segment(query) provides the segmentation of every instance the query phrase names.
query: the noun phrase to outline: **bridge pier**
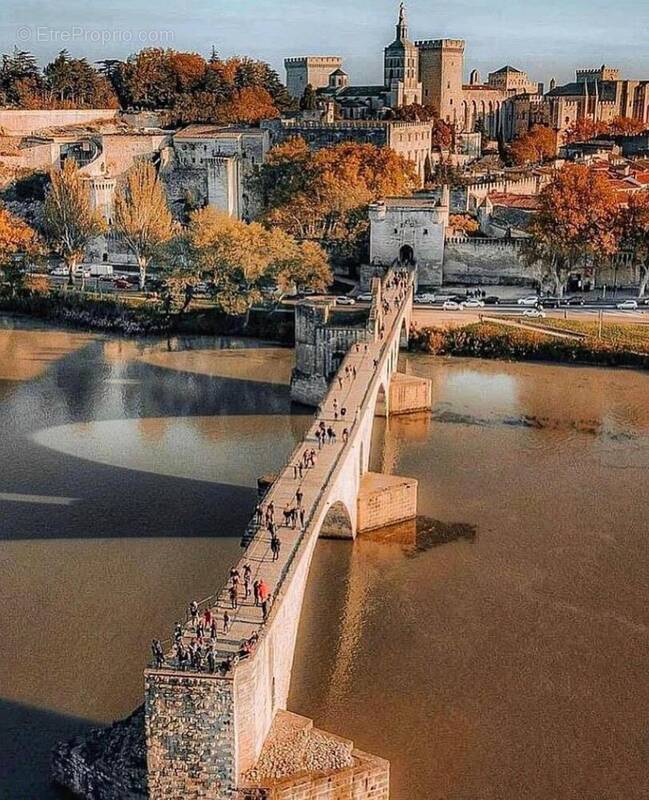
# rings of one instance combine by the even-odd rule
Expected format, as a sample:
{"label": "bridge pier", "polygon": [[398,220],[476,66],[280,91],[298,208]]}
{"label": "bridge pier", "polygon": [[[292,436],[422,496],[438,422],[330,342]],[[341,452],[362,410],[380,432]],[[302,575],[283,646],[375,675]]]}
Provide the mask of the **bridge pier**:
{"label": "bridge pier", "polygon": [[387,401],[377,406],[376,416],[383,417],[413,413],[430,410],[432,403],[432,383],[430,379],[422,378],[394,371],[390,379]]}
{"label": "bridge pier", "polygon": [[367,532],[387,527],[410,520],[415,518],[417,513],[417,499],[418,483],[415,479],[369,472],[362,476],[360,489],[358,497],[357,528],[357,533]]}

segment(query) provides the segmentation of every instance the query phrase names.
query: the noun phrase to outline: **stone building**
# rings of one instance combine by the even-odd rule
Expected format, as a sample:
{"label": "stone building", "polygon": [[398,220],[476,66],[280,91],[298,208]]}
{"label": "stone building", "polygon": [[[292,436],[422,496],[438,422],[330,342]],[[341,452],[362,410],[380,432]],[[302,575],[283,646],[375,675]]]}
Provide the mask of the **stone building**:
{"label": "stone building", "polygon": [[342,58],[335,56],[304,56],[285,59],[286,81],[287,88],[291,96],[297,99],[301,98],[307,86],[311,85],[313,89],[328,87],[330,75],[337,70],[341,70],[343,63]]}
{"label": "stone building", "polygon": [[430,197],[387,198],[370,206],[369,215],[371,225],[370,242],[370,270],[366,272],[363,283],[367,285],[371,271],[375,266],[388,267],[397,262],[416,265],[417,285],[422,288],[441,286],[443,277],[444,245],[449,218],[449,194],[446,188],[440,201]]}
{"label": "stone building", "polygon": [[173,135],[173,144],[178,169],[182,179],[182,173],[198,172],[203,178],[204,201],[238,219],[252,220],[259,212],[257,200],[248,186],[248,182],[256,167],[264,163],[270,144],[270,136],[268,130],[239,127],[226,127],[196,123]]}
{"label": "stone building", "polygon": [[358,120],[327,122],[296,119],[264,120],[262,127],[270,131],[272,145],[292,137],[301,136],[314,150],[349,141],[374,144],[378,146],[387,146],[413,163],[423,183],[427,162],[430,157],[432,146],[432,122],[406,122],[390,120]]}
{"label": "stone building", "polygon": [[390,93],[390,107],[397,108],[416,103],[422,104],[422,85],[420,81],[419,56],[418,48],[408,37],[408,28],[404,4],[401,2],[395,40],[384,49],[384,84]]}
{"label": "stone building", "polygon": [[649,80],[629,80],[621,78],[619,70],[603,65],[598,69],[577,69],[575,82],[559,86],[554,86],[545,96],[549,124],[561,134],[583,119],[587,119],[597,122],[609,122],[617,116],[629,117],[649,124]]}

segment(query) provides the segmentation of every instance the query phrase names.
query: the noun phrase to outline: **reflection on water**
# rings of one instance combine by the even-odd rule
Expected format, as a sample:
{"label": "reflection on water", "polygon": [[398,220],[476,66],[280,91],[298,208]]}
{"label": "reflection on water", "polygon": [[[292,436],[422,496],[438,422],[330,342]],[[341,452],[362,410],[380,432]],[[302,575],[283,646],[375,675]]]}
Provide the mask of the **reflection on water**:
{"label": "reflection on water", "polygon": [[395,473],[419,478],[419,514],[435,521],[417,542],[424,547],[390,546],[363,536],[351,548],[324,541],[316,552],[298,642],[290,707],[370,751],[390,758],[394,800],[606,800],[648,797],[646,709],[649,703],[649,513],[644,489],[649,461],[649,377],[643,373],[418,357],[410,359],[411,372],[433,378],[434,411],[428,429],[407,419],[390,419],[372,461]]}

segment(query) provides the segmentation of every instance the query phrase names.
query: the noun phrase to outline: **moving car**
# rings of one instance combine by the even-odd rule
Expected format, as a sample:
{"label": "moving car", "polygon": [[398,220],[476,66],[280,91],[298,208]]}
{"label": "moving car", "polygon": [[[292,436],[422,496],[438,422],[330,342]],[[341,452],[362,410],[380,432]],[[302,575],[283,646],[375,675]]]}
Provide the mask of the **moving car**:
{"label": "moving car", "polygon": [[527,308],[522,312],[522,316],[526,317],[537,318],[546,318],[546,313],[540,308]]}
{"label": "moving car", "polygon": [[452,300],[446,300],[442,306],[442,310],[446,311],[450,311],[463,310],[465,304]]}
{"label": "moving car", "polygon": [[537,295],[531,295],[524,298],[519,298],[517,302],[518,305],[528,307],[535,307],[539,304],[540,300]]}
{"label": "moving car", "polygon": [[485,302],[476,298],[471,298],[464,302],[464,308],[484,308]]}
{"label": "moving car", "polygon": [[569,306],[583,306],[585,303],[585,299],[581,296],[570,296],[572,297],[565,298],[563,302]]}
{"label": "moving car", "polygon": [[563,301],[561,298],[555,297],[544,297],[540,299],[540,305],[545,308],[558,308],[562,305]]}
{"label": "moving car", "polygon": [[346,295],[336,297],[336,305],[355,305],[356,300]]}
{"label": "moving car", "polygon": [[358,295],[357,294],[356,300],[360,302],[371,302],[372,300],[372,294],[370,293],[362,293]]}
{"label": "moving car", "polygon": [[431,304],[436,301],[436,297],[434,294],[426,293],[423,293],[415,295],[414,300],[414,304]]}
{"label": "moving car", "polygon": [[51,270],[50,275],[53,277],[67,277],[69,273],[68,268],[64,266],[60,266]]}
{"label": "moving car", "polygon": [[113,288],[120,290],[127,290],[131,288],[131,284],[123,278],[118,278],[113,280]]}
{"label": "moving car", "polygon": [[619,310],[638,310],[638,304],[637,300],[629,299],[624,301],[617,304],[616,307]]}
{"label": "moving car", "polygon": [[500,302],[500,298],[497,296],[487,296],[484,300],[485,305],[498,305]]}

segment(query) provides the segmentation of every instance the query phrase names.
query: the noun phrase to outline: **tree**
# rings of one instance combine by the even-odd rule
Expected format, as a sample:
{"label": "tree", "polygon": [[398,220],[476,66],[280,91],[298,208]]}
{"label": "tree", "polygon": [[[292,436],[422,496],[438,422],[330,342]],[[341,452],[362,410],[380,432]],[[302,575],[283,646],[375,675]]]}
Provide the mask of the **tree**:
{"label": "tree", "polygon": [[153,165],[147,161],[135,162],[128,173],[124,184],[119,187],[115,195],[113,221],[115,229],[126,246],[137,260],[139,271],[139,286],[142,291],[145,286],[147,268],[151,259],[163,244],[171,239],[173,232],[173,220],[168,205],[166,194]]}
{"label": "tree", "polygon": [[24,284],[30,260],[41,254],[42,249],[38,234],[22,220],[0,206],[0,270],[4,280],[9,286],[12,297]]}
{"label": "tree", "polygon": [[557,152],[557,140],[556,133],[548,127],[542,126],[534,126],[526,133],[513,141],[510,151],[514,164],[523,165],[539,163],[555,157]]}
{"label": "tree", "polygon": [[44,68],[44,99],[48,105],[58,107],[85,108],[117,108],[119,103],[110,83],[104,76],[100,74],[84,59],[71,58],[64,49],[58,56]]}
{"label": "tree", "polygon": [[596,265],[598,261],[611,255],[616,251],[618,240],[616,225],[617,209],[617,197],[608,180],[598,171],[586,166],[568,164],[558,172],[553,181],[543,189],[539,196],[539,210],[532,218],[529,229],[532,238],[524,247],[524,257],[529,266],[541,264],[553,284],[558,296],[562,296],[570,273],[579,265],[590,259]]}
{"label": "tree", "polygon": [[583,142],[591,140],[600,134],[604,128],[603,124],[596,122],[589,118],[580,118],[571,127],[567,129],[564,135],[565,142],[569,144],[577,142]]}
{"label": "tree", "polygon": [[[246,324],[252,305],[262,299],[262,289],[280,284],[285,287],[301,280],[305,275],[310,274],[309,284],[319,288],[330,280],[330,274],[323,269],[323,259],[315,248],[298,245],[292,237],[279,230],[270,230],[257,223],[248,224],[234,219],[223,213],[208,207],[192,213],[186,235],[189,251],[186,261],[195,264],[202,275],[209,276],[214,285],[214,301],[225,314],[245,316]],[[299,263],[305,259],[306,265]]]}
{"label": "tree", "polygon": [[73,286],[75,269],[82,260],[89,242],[105,230],[105,226],[101,217],[91,206],[88,188],[83,179],[74,160],[66,159],[62,169],[53,169],[50,174],[50,185],[47,192],[43,210],[45,231],[51,246],[64,260],[69,272],[68,284]]}
{"label": "tree", "polygon": [[385,196],[411,194],[419,183],[414,165],[387,147],[379,147],[369,144],[344,143],[312,152],[302,139],[293,139],[270,152],[267,164],[260,169],[260,192],[265,201],[267,225],[279,227],[299,240],[317,241],[340,260],[359,258],[359,249],[366,240],[368,203]]}
{"label": "tree", "polygon": [[647,130],[647,124],[640,120],[623,116],[617,116],[607,125],[607,133],[612,136],[627,135],[633,135],[641,133]]}
{"label": "tree", "polygon": [[41,93],[42,87],[42,78],[35,57],[27,51],[21,51],[15,46],[12,54],[3,54],[0,66],[0,103],[4,105],[22,106],[28,95]]}
{"label": "tree", "polygon": [[645,192],[640,192],[631,195],[626,206],[620,208],[620,249],[631,253],[633,265],[640,270],[640,280],[638,294],[640,298],[644,297],[649,283],[649,194]]}

